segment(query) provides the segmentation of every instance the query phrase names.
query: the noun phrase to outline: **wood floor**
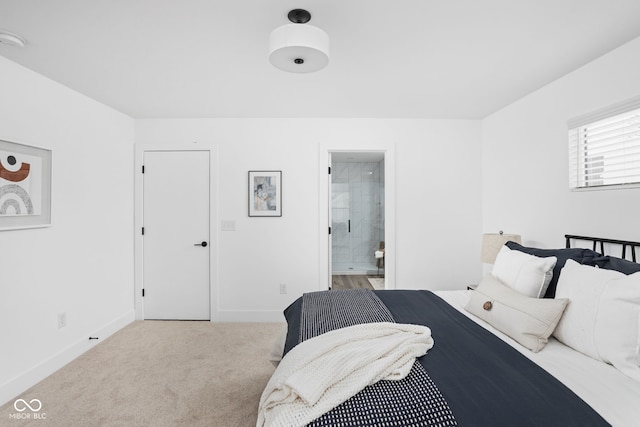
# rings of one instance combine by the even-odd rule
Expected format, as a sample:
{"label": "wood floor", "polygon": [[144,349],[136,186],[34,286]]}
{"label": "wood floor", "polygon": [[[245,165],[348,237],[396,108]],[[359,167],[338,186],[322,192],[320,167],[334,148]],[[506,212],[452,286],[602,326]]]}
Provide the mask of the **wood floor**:
{"label": "wood floor", "polygon": [[374,288],[368,280],[368,276],[364,275],[332,275],[332,289],[338,290],[341,289],[353,289],[360,288],[369,289],[373,290]]}

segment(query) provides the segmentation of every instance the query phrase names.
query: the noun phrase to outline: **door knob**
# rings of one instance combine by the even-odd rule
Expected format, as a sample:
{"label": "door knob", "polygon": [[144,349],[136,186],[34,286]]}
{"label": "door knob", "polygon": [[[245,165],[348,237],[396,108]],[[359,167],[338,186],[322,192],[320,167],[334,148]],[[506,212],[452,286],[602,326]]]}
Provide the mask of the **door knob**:
{"label": "door knob", "polygon": [[205,247],[209,244],[205,241],[203,241],[203,242],[195,244],[193,245],[196,246],[200,246]]}

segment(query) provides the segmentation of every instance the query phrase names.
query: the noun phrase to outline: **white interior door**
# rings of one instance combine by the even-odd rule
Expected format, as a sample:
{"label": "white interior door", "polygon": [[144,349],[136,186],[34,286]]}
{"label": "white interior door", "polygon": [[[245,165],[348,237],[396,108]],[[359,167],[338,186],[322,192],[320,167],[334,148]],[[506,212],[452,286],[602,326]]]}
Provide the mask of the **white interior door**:
{"label": "white interior door", "polygon": [[143,289],[144,319],[210,320],[210,243],[209,238],[210,174],[209,151],[144,151],[143,199]]}

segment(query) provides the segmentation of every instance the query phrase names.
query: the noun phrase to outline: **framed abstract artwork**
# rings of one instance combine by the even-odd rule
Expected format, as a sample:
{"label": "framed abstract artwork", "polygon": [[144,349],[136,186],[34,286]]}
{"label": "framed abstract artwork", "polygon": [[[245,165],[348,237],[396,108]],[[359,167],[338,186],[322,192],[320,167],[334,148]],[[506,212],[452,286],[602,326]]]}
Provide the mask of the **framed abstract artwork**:
{"label": "framed abstract artwork", "polygon": [[249,171],[249,189],[248,193],[249,217],[282,217],[282,171]]}
{"label": "framed abstract artwork", "polygon": [[52,161],[51,150],[0,140],[0,230],[9,230],[31,228],[46,227],[51,225],[51,165]]}

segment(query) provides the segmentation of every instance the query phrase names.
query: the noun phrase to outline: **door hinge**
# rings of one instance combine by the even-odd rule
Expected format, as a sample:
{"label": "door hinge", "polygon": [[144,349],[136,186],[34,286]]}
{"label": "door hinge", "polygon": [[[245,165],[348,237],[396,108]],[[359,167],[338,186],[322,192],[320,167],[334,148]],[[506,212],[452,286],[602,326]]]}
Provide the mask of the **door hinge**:
{"label": "door hinge", "polygon": [[331,172],[331,168],[329,165],[328,169],[328,173],[330,176]]}
{"label": "door hinge", "polygon": [[331,227],[328,227],[328,233],[330,236],[332,231]]}
{"label": "door hinge", "polygon": [[142,227],[141,231],[142,229],[142,235],[144,235],[145,229],[144,231],[144,227]]}
{"label": "door hinge", "polygon": [[145,171],[145,167],[146,166],[142,165],[142,172],[144,175]]}
{"label": "door hinge", "polygon": [[145,297],[145,290],[143,287],[142,292],[142,297]]}

